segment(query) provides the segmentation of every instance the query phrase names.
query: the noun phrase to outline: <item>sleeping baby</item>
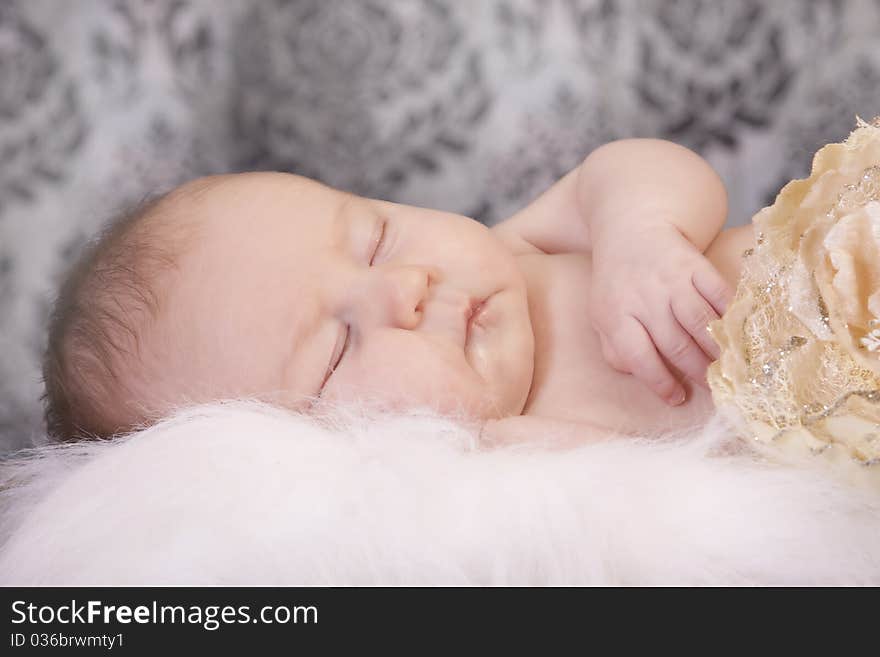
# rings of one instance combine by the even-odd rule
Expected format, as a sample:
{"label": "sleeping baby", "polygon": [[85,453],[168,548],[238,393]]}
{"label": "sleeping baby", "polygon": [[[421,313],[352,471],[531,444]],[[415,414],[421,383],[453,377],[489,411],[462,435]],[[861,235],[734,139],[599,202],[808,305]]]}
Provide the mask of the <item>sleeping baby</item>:
{"label": "sleeping baby", "polygon": [[394,410],[418,405],[481,423],[486,444],[517,442],[538,435],[554,435],[562,444],[609,432],[639,433],[697,425],[713,411],[705,371],[719,351],[706,326],[722,314],[736,284],[743,251],[753,243],[752,226],[721,231],[727,212],[725,188],[711,167],[692,151],[665,141],[633,138],[603,145],[526,208],[491,228],[461,215],[355,196],[292,174],[263,172],[206,177],[189,182],[117,221],[93,244],[63,285],[52,316],[44,370],[48,427],[60,439],[109,436],[149,424],[179,406],[223,398],[257,398],[294,409],[313,410],[330,403],[363,402]]}

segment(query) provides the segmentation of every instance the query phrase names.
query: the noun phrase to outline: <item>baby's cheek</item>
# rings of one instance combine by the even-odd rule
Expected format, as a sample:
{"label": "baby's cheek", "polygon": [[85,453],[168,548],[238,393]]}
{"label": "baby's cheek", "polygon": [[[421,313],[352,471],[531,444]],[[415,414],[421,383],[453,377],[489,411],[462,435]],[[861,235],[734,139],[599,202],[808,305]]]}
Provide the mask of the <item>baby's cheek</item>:
{"label": "baby's cheek", "polygon": [[463,363],[455,363],[452,354],[441,354],[435,350],[406,348],[399,343],[396,348],[377,350],[363,358],[345,371],[340,367],[339,376],[332,386],[328,386],[324,397],[332,395],[333,401],[372,401],[394,410],[404,410],[417,407],[429,407],[444,413],[482,414],[481,409],[488,404],[488,394],[480,385],[479,378]]}

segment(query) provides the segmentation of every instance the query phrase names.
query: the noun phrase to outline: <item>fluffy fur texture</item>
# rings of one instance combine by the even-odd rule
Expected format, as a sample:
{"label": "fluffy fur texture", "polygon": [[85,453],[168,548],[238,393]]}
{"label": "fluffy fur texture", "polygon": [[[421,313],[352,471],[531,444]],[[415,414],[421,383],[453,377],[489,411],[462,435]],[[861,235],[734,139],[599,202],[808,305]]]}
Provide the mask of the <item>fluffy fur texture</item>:
{"label": "fluffy fur texture", "polygon": [[693,435],[636,440],[621,438],[560,452],[536,446],[477,451],[474,433],[466,426],[421,411],[395,416],[346,411],[320,421],[254,403],[234,402],[189,409],[147,430],[114,441],[55,446],[6,462],[3,473],[0,583],[29,585],[214,584],[464,584],[468,585],[667,584],[880,584],[880,507],[876,498],[811,469],[773,466],[741,450],[731,450],[725,423],[718,417]]}

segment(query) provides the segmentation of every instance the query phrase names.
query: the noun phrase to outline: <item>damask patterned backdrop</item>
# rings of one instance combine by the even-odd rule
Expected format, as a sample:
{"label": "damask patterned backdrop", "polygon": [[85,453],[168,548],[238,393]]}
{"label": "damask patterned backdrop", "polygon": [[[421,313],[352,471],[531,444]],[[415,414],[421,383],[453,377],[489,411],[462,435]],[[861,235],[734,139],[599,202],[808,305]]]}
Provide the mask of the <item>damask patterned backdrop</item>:
{"label": "damask patterned backdrop", "polygon": [[631,136],[660,136],[700,151],[723,176],[731,196],[730,224],[743,223],[789,179],[807,174],[811,154],[820,144],[846,136],[857,114],[869,118],[880,113],[880,0],[167,0],[0,0],[0,448],[0,452],[42,440],[39,363],[50,299],[61,272],[89,236],[114,212],[148,193],[201,174],[252,169],[279,169],[301,173],[358,193],[464,213],[490,224],[517,210],[604,141]]}

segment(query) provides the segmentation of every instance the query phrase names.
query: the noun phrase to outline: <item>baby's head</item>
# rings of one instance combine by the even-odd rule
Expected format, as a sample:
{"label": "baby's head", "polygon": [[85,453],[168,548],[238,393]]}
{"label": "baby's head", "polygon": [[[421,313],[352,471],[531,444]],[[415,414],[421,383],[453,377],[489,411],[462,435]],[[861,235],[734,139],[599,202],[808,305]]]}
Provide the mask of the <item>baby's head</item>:
{"label": "baby's head", "polygon": [[85,435],[105,436],[143,425],[180,405],[227,398],[256,398],[293,408],[309,409],[318,399],[339,402],[359,400],[393,408],[428,405],[438,411],[483,419],[521,413],[533,375],[534,342],[524,279],[514,257],[487,228],[466,216],[358,197],[288,173],[250,173],[204,178],[183,185],[111,226],[83,257],[62,288],[52,317],[44,370],[49,431],[61,439]]}

